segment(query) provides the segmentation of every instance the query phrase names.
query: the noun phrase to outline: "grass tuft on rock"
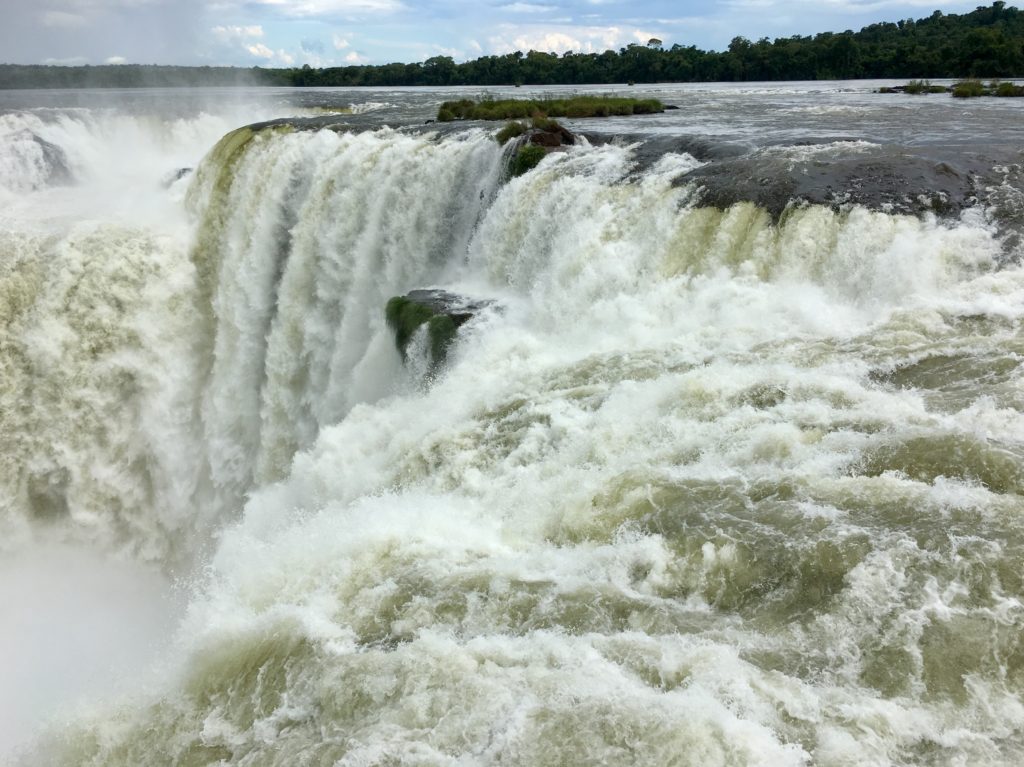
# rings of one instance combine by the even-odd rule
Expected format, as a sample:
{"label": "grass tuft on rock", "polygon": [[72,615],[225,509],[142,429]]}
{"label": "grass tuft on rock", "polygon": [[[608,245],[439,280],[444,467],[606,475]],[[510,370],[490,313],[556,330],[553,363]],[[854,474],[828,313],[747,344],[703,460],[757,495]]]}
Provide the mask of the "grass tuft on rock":
{"label": "grass tuft on rock", "polygon": [[532,127],[539,130],[551,132],[557,132],[562,130],[561,124],[549,117],[536,113],[531,118]]}
{"label": "grass tuft on rock", "polygon": [[665,107],[658,99],[642,99],[602,96],[577,96],[572,98],[534,100],[514,99],[498,100],[486,99],[478,102],[467,99],[443,102],[438,111],[438,121],[463,120],[515,120],[533,117],[538,118],[566,117],[575,118],[621,116],[661,113]]}
{"label": "grass tuft on rock", "polygon": [[495,136],[499,144],[503,145],[513,138],[520,136],[527,131],[527,126],[523,123],[517,121],[513,121],[506,124]]}
{"label": "grass tuft on rock", "polygon": [[949,89],[945,86],[937,85],[933,85],[927,80],[911,80],[902,89],[904,93],[917,95],[922,94],[947,93]]}
{"label": "grass tuft on rock", "polygon": [[992,95],[999,97],[1024,97],[1024,86],[1017,85],[1007,82],[992,83],[992,85]]}
{"label": "grass tuft on rock", "polygon": [[517,177],[522,175],[537,166],[547,153],[543,147],[532,144],[525,144],[518,149],[510,162],[509,170],[511,177]]}
{"label": "grass tuft on rock", "polygon": [[972,79],[962,81],[955,84],[952,89],[952,95],[956,98],[968,98],[979,97],[987,95],[986,89],[982,82],[978,80]]}

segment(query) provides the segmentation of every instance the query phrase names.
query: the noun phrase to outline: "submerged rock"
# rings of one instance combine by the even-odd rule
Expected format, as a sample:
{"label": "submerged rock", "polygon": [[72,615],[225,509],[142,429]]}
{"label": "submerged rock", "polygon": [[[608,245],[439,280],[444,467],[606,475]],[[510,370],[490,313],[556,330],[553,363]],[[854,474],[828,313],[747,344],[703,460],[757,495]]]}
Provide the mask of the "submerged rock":
{"label": "submerged rock", "polygon": [[547,154],[556,151],[561,151],[563,147],[575,144],[577,136],[554,120],[545,120],[541,123],[524,132],[516,141],[513,152],[508,156],[508,170],[510,175],[514,177],[522,175],[538,165]]}
{"label": "submerged rock", "polygon": [[929,211],[940,216],[955,217],[965,208],[977,203],[981,192],[977,180],[988,163],[984,160],[971,164],[969,158],[962,156],[959,168],[938,158],[852,142],[837,142],[831,146],[774,147],[741,156],[711,162],[684,174],[675,180],[677,185],[695,184],[700,188],[699,199],[702,204],[724,209],[739,202],[750,201],[765,209],[776,221],[792,203],[809,203],[838,208],[853,204],[894,213],[917,214]]}
{"label": "submerged rock", "polygon": [[14,146],[22,148],[21,155],[38,168],[38,174],[34,183],[30,184],[30,188],[69,184],[74,180],[65,150],[26,129],[13,134],[6,139]]}
{"label": "submerged rock", "polygon": [[388,302],[385,309],[386,321],[395,334],[395,344],[404,360],[408,359],[410,345],[421,326],[426,325],[428,366],[432,370],[442,364],[452,343],[455,339],[459,328],[492,303],[491,302],[472,299],[442,290],[434,289],[411,290],[407,295],[393,297]]}
{"label": "submerged rock", "polygon": [[189,167],[184,167],[172,171],[164,176],[161,183],[164,189],[169,188],[177,181],[193,172],[193,168]]}
{"label": "submerged rock", "polygon": [[525,133],[525,140],[531,144],[547,148],[553,148],[575,144],[576,138],[574,134],[562,125],[553,120],[548,120],[540,127],[534,127]]}

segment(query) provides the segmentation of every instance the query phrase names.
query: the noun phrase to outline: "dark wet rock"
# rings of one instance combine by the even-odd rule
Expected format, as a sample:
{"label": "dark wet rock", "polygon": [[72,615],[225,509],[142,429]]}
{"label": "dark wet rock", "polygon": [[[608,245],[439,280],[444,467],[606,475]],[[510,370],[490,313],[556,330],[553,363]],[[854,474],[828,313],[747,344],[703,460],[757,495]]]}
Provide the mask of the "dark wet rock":
{"label": "dark wet rock", "polygon": [[679,106],[675,105],[664,105],[663,109],[665,110],[663,111],[679,110],[680,108]]}
{"label": "dark wet rock", "polygon": [[7,140],[33,144],[37,147],[41,155],[43,167],[43,174],[42,185],[47,186],[68,184],[73,181],[73,177],[66,154],[62,148],[46,140],[26,129],[15,133]]}
{"label": "dark wet rock", "polygon": [[550,149],[559,147],[572,145],[576,143],[576,136],[565,127],[553,121],[549,121],[545,126],[531,129],[524,134],[526,141],[532,144]]}
{"label": "dark wet rock", "polygon": [[[874,137],[854,135],[819,135],[792,144],[754,145],[749,138],[741,142],[715,136],[601,132],[591,127],[602,124],[597,120],[578,134],[564,129],[527,128],[506,153],[509,171],[527,172],[548,154],[584,140],[593,147],[611,143],[631,146],[633,167],[626,181],[635,181],[667,154],[686,153],[705,164],[676,178],[675,185],[692,188],[691,202],[724,209],[743,201],[762,206],[776,221],[792,205],[819,204],[837,210],[856,205],[883,212],[918,215],[927,213],[954,219],[968,208],[982,204],[997,227],[1008,257],[1017,257],[1024,227],[1024,185],[1020,173],[1022,153],[997,142],[967,142],[957,136],[923,145],[876,143]],[[364,115],[325,115],[316,117],[280,119],[250,126],[254,130],[264,129],[358,131],[381,130],[379,117]],[[493,124],[481,120],[430,124],[407,124],[396,129],[438,140],[471,129],[493,129]]]}
{"label": "dark wet rock", "polygon": [[169,173],[162,179],[161,184],[164,188],[168,188],[173,185],[177,181],[193,172],[193,168],[187,167],[185,168],[180,168]]}
{"label": "dark wet rock", "polygon": [[561,150],[576,143],[576,135],[554,120],[546,120],[541,125],[525,130],[516,140],[510,153],[507,157],[507,167],[510,177],[516,177],[522,175],[538,165],[547,154]]}
{"label": "dark wet rock", "polygon": [[676,179],[676,185],[695,185],[699,190],[699,203],[724,209],[739,202],[750,201],[763,208],[776,219],[793,203],[819,204],[837,208],[849,205],[861,205],[873,209],[912,214],[932,212],[940,216],[957,216],[965,208],[979,203],[979,190],[977,179],[987,163],[964,157],[959,165],[905,152],[848,150],[841,147],[802,155],[799,148],[776,148],[707,164]]}
{"label": "dark wet rock", "polygon": [[919,83],[913,84],[894,86],[882,86],[877,89],[877,93],[882,94],[909,94],[913,95],[943,93],[950,93],[953,89],[947,86]]}
{"label": "dark wet rock", "polygon": [[667,154],[688,154],[699,161],[707,162],[738,157],[749,153],[752,148],[748,145],[695,135],[606,134],[586,132],[580,134],[593,146],[600,146],[610,144],[633,145],[633,155],[637,170],[644,170],[653,165]]}
{"label": "dark wet rock", "polygon": [[473,299],[438,289],[418,289],[389,300],[385,309],[386,322],[395,334],[395,342],[403,360],[407,359],[410,344],[421,326],[426,325],[427,332],[429,364],[431,371],[442,364],[452,343],[456,338],[458,329],[493,302]]}

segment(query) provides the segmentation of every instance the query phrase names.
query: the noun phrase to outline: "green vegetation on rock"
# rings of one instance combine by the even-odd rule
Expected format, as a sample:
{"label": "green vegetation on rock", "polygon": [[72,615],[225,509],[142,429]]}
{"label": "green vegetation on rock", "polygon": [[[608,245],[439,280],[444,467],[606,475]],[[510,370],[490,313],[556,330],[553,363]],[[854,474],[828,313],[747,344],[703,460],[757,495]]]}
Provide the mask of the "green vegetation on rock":
{"label": "green vegetation on rock", "polygon": [[1010,82],[1001,82],[994,80],[987,85],[976,79],[971,79],[956,83],[952,89],[952,96],[959,98],[969,98],[986,96],[1003,97],[1024,97],[1024,87]]}
{"label": "green vegetation on rock", "polygon": [[978,80],[971,80],[960,81],[954,85],[952,89],[952,95],[957,98],[968,98],[985,96],[987,93],[985,86]]}
{"label": "green vegetation on rock", "polygon": [[1024,97],[1024,86],[1017,85],[1007,82],[992,83],[992,95],[999,97]]}
{"label": "green vegetation on rock", "polygon": [[512,177],[517,177],[522,175],[537,166],[547,153],[543,147],[532,144],[525,144],[517,150],[510,163],[509,172]]}
{"label": "green vegetation on rock", "polygon": [[562,125],[555,120],[538,114],[535,114],[531,119],[532,127],[538,130],[550,132],[557,132],[562,130]]}
{"label": "green vegetation on rock", "polygon": [[656,99],[638,99],[603,96],[578,96],[564,99],[522,100],[518,99],[474,101],[469,99],[445,102],[439,107],[438,120],[447,121],[447,115],[451,115],[451,119],[488,120],[519,119],[532,117],[536,120],[554,117],[585,118],[659,113],[664,111],[664,105]]}
{"label": "green vegetation on rock", "polygon": [[458,326],[450,315],[442,313],[437,313],[427,305],[404,296],[398,296],[390,299],[386,305],[385,314],[387,324],[395,332],[395,343],[404,360],[407,355],[408,347],[419,328],[425,324],[427,332],[431,368],[435,368],[444,361],[449,348],[456,337]]}
{"label": "green vegetation on rock", "polygon": [[950,90],[945,86],[939,85],[933,85],[927,80],[912,80],[903,87],[903,92],[910,94],[924,94],[945,93]]}
{"label": "green vegetation on rock", "polygon": [[431,320],[435,315],[427,306],[413,301],[403,296],[397,296],[389,300],[385,309],[385,315],[387,324],[395,333],[396,346],[404,359],[407,348],[419,326]]}
{"label": "green vegetation on rock", "polygon": [[435,366],[444,360],[451,345],[457,335],[457,326],[449,315],[435,315],[427,322],[427,329],[431,359]]}
{"label": "green vegetation on rock", "polygon": [[495,136],[499,144],[503,145],[511,139],[519,136],[527,131],[527,125],[517,121],[512,121],[505,125]]}
{"label": "green vegetation on rock", "polygon": [[957,98],[971,98],[987,96],[1004,97],[1024,97],[1024,87],[1010,82],[991,81],[988,85],[977,79],[971,78],[957,83],[951,87],[930,84],[927,80],[910,81],[907,85],[891,87],[887,86],[879,88],[877,92],[888,94],[900,93],[913,94],[948,93]]}

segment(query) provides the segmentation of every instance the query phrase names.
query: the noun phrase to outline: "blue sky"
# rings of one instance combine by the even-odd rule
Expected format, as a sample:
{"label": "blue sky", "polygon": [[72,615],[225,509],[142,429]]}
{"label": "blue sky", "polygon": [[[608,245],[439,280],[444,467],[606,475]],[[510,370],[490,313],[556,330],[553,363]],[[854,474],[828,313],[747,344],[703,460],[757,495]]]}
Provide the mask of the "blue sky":
{"label": "blue sky", "polygon": [[753,39],[859,28],[875,21],[925,17],[935,10],[956,14],[971,10],[981,2],[936,2],[932,0],[727,0],[723,2],[592,0],[187,0],[0,0],[0,63],[136,63],[285,66],[308,64],[313,66],[420,61],[435,55],[450,55],[458,61],[516,50],[602,51],[658,37],[667,47],[675,43],[722,50],[736,34]]}

